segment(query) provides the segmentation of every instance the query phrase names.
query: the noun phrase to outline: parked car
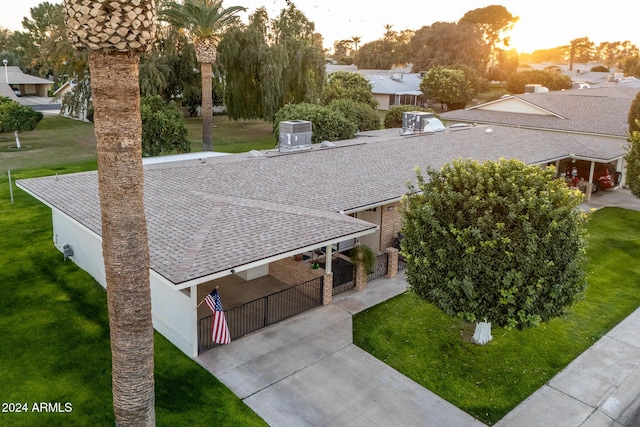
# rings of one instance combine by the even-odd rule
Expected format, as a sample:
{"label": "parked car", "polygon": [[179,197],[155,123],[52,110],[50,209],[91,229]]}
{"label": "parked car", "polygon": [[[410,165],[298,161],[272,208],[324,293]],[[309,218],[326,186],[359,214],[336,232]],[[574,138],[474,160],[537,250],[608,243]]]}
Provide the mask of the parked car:
{"label": "parked car", "polygon": [[18,97],[21,97],[22,96],[21,92],[19,88],[13,88],[13,90],[14,94]]}
{"label": "parked car", "polygon": [[[616,171],[616,165],[612,163],[595,163],[594,172],[592,183],[592,193],[596,193],[600,189],[609,189],[614,188],[620,183],[623,173]],[[582,178],[586,182],[588,182],[590,172],[591,162],[583,160],[566,160],[560,163],[559,173],[564,175],[567,180],[571,180],[575,176],[578,180]]]}

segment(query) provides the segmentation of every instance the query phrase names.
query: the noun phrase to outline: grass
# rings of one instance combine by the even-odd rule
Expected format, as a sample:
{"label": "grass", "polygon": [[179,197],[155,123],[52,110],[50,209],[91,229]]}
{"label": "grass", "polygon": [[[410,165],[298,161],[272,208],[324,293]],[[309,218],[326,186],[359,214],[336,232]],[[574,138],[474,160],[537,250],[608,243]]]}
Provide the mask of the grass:
{"label": "grass", "polygon": [[564,317],[555,319],[536,328],[522,331],[493,328],[493,341],[482,347],[469,342],[474,327],[459,319],[446,316],[440,310],[411,293],[406,293],[354,316],[354,343],[379,359],[478,419],[490,425],[495,423],[551,378],[640,305],[640,271],[637,267],[637,261],[640,257],[640,212],[614,208],[606,208],[593,213],[589,226],[589,283],[584,298],[571,308]]}
{"label": "grass", "polygon": [[[96,143],[93,124],[56,116],[46,116],[33,131],[19,133],[22,150],[9,149],[16,144],[13,133],[0,133],[0,171],[5,175],[7,170],[28,169],[57,166],[61,166],[89,161],[96,163]],[[241,122],[229,120],[227,116],[214,116],[213,143],[215,151],[231,153],[247,152],[254,149],[273,149],[276,143],[271,123],[260,121]],[[185,119],[192,151],[202,151],[202,119],[198,117]]]}
{"label": "grass", "polygon": [[[0,426],[75,425],[114,425],[111,389],[111,360],[106,293],[89,275],[70,262],[64,262],[62,254],[53,246],[50,209],[14,186],[14,204],[10,203],[7,169],[11,169],[12,180],[96,169],[95,138],[93,134],[93,125],[64,118],[46,116],[35,130],[20,135],[22,145],[30,148],[18,152],[2,149],[14,144],[13,134],[0,134],[0,254],[0,335],[2,339],[0,346],[0,397],[2,402],[27,403],[28,413],[0,413]],[[155,342],[156,413],[158,426],[188,425],[193,426],[265,426],[264,421],[213,376],[180,351],[157,332]],[[270,125],[262,123],[241,124],[228,122],[225,116],[225,123],[217,128],[220,148],[233,150],[258,148],[273,138]],[[71,413],[32,413],[33,404],[40,402],[71,404]],[[198,132],[198,120],[188,119],[191,132]],[[238,135],[244,136],[246,142],[241,145]]]}

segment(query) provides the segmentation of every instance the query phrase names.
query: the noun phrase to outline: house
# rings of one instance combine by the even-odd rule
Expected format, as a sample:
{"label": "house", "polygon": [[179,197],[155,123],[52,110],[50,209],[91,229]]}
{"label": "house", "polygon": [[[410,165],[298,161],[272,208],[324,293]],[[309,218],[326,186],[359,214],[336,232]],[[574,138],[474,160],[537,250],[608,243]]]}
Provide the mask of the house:
{"label": "house", "polygon": [[[606,135],[489,125],[451,126],[442,132],[402,136],[398,129],[364,132],[354,139],[292,152],[266,151],[145,164],[145,202],[150,250],[152,304],[154,327],[185,353],[192,356],[211,346],[207,342],[210,322],[206,308],[198,304],[215,287],[219,287],[230,329],[257,324],[272,316],[282,317],[319,304],[328,304],[340,284],[341,271],[349,263],[345,253],[356,240],[384,256],[389,264],[397,261],[397,250],[393,249],[401,226],[401,198],[407,191],[407,182],[415,180],[414,166],[437,168],[456,158],[472,158],[480,161],[514,157],[530,165],[556,164],[573,156],[622,165],[625,149],[619,139]],[[18,186],[52,208],[53,243],[67,257],[92,275],[102,286],[106,286],[101,248],[101,224],[96,171],[18,181]]]}
{"label": "house", "polygon": [[[550,132],[577,135],[592,135],[607,138],[621,146],[627,146],[628,128],[627,117],[632,101],[640,90],[640,81],[633,79],[626,79],[614,84],[597,87],[540,93],[533,93],[505,96],[497,100],[460,110],[448,111],[439,116],[451,123],[463,123],[508,126],[524,129],[540,129]],[[591,177],[584,177],[587,182],[594,182],[593,169],[598,162],[588,154],[581,156],[572,156],[572,161],[586,161],[591,163],[592,167]],[[620,185],[624,185],[625,174],[621,158],[616,163],[616,171],[622,175]]]}
{"label": "house", "polygon": [[409,68],[394,68],[390,70],[360,70],[354,65],[339,65],[327,64],[326,68],[327,74],[339,71],[356,73],[360,74],[370,82],[374,98],[378,103],[378,110],[389,110],[391,107],[401,105],[410,105],[419,107],[423,106],[425,101],[420,86],[423,75],[422,73],[411,73]]}
{"label": "house", "polygon": [[19,67],[15,66],[5,66],[5,79],[5,83],[9,85],[12,89],[16,89],[20,91],[21,96],[25,96],[48,97],[48,91],[54,86],[52,81],[23,73]]}

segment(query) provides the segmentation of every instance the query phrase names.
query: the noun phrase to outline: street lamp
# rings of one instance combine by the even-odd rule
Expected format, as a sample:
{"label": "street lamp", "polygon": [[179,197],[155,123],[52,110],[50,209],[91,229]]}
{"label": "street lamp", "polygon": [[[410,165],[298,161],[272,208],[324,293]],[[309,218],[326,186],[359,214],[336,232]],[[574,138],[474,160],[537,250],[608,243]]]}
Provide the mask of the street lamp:
{"label": "street lamp", "polygon": [[8,85],[8,74],[7,67],[8,61],[7,59],[3,59],[3,62],[5,70],[5,81]]}

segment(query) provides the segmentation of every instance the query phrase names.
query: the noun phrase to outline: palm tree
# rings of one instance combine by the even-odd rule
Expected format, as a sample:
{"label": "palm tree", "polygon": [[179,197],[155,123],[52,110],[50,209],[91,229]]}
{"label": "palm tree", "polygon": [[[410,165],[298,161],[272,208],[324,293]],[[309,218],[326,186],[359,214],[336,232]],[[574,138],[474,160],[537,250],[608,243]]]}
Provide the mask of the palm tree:
{"label": "palm tree", "polygon": [[361,37],[359,36],[353,36],[351,39],[351,40],[354,45],[354,51],[357,52],[359,43],[360,43],[361,39]]}
{"label": "palm tree", "polygon": [[68,39],[75,49],[88,50],[98,158],[98,181],[102,222],[102,245],[106,277],[112,359],[112,380],[113,402],[116,425],[155,426],[154,361],[154,346],[149,275],[149,254],[146,221],[143,200],[143,171],[142,167],[139,74],[139,53],[150,50],[155,38],[156,24],[156,12],[153,0],[122,0],[111,2],[96,0],[64,0],[64,11]]}
{"label": "palm tree", "polygon": [[213,151],[212,136],[212,117],[213,113],[212,98],[212,64],[216,61],[217,47],[221,37],[221,31],[228,26],[238,21],[237,13],[247,9],[240,6],[234,6],[227,8],[222,7],[222,0],[184,0],[183,4],[168,2],[160,13],[162,19],[177,27],[185,29],[190,35],[193,41],[197,60],[201,65],[203,134],[203,151]]}

